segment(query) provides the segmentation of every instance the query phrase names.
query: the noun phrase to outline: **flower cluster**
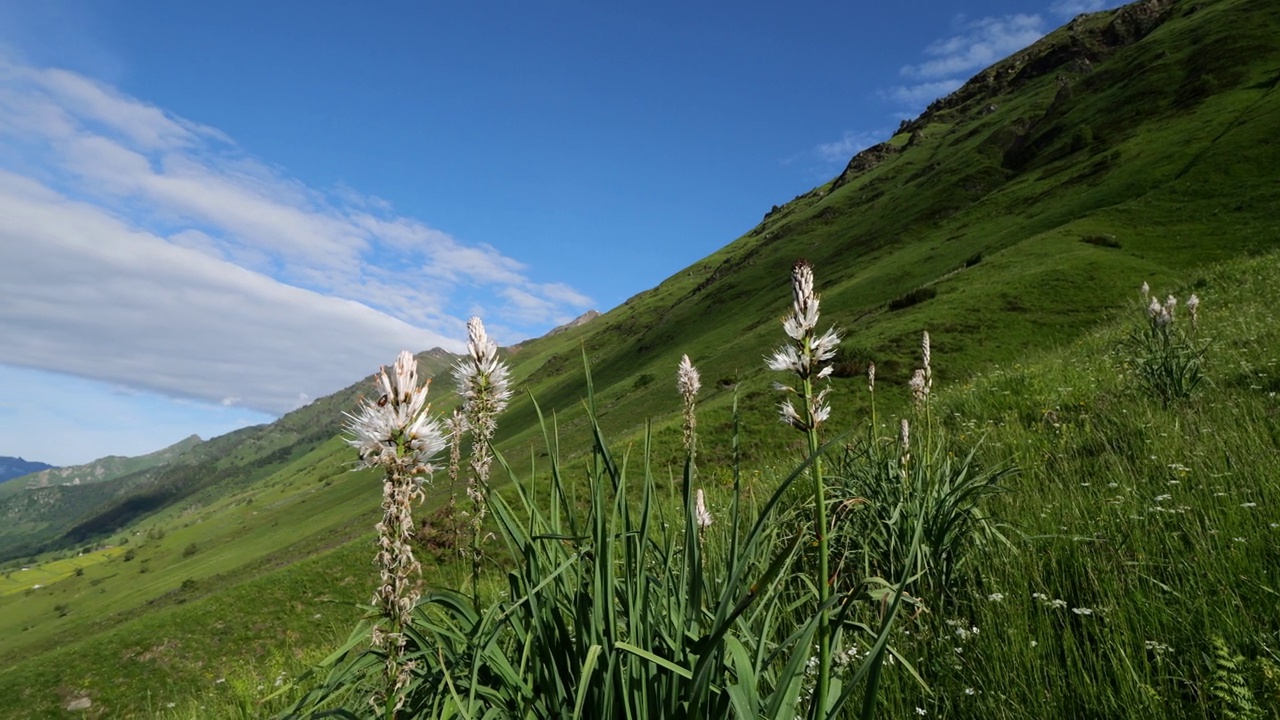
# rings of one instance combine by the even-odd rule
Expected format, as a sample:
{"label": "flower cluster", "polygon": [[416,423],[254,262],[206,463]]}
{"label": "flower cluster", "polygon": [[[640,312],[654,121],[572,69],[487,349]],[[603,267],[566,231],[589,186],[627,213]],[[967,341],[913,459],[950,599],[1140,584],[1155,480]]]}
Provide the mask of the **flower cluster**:
{"label": "flower cluster", "polygon": [[[1145,281],[1141,288],[1141,294],[1145,303],[1148,320],[1156,327],[1166,327],[1173,324],[1179,300],[1172,294],[1167,295],[1163,302],[1156,296],[1151,295],[1149,286]],[[1192,294],[1184,303],[1189,313],[1193,330],[1198,326],[1198,308],[1200,304],[1200,299],[1196,294]]]}
{"label": "flower cluster", "polygon": [[418,384],[417,363],[410,352],[400,354],[390,374],[384,366],[375,378],[375,385],[381,393],[377,400],[364,400],[355,415],[349,415],[350,444],[357,449],[362,467],[378,467],[384,470],[382,520],[375,526],[378,534],[376,561],[380,569],[380,583],[372,601],[388,625],[375,627],[372,634],[373,645],[386,650],[385,669],[391,694],[398,708],[403,701],[401,693],[413,670],[413,664],[403,660],[406,638],[402,630],[410,622],[410,614],[419,597],[415,579],[422,572],[409,544],[415,529],[411,506],[423,499],[422,476],[433,473],[432,459],[446,444],[440,425],[431,415],[426,399],[429,383]]}
{"label": "flower cluster", "polygon": [[467,356],[455,366],[453,372],[463,404],[463,410],[473,431],[486,438],[491,438],[496,425],[496,416],[505,409],[511,396],[508,367],[498,358],[497,345],[488,337],[480,317],[472,317],[467,324],[468,337]]}
{"label": "flower cluster", "polygon": [[[768,366],[771,370],[795,373],[805,386],[813,380],[826,378],[833,372],[829,361],[834,358],[840,339],[839,333],[832,327],[820,336],[816,332],[819,315],[819,297],[815,294],[813,269],[808,261],[801,259],[794,264],[792,272],[793,303],[791,313],[783,319],[783,327],[791,342],[781,347],[770,357],[766,358]],[[805,413],[796,410],[790,398],[780,404],[781,421],[803,431],[812,430],[829,418],[831,408],[824,402],[830,388],[824,388],[814,396],[778,383],[777,388],[805,401]]]}
{"label": "flower cluster", "polygon": [[399,356],[390,374],[383,367],[374,379],[381,396],[375,401],[364,400],[356,414],[346,414],[350,421],[347,427],[352,436],[348,443],[357,449],[362,467],[396,468],[412,475],[431,474],[435,469],[430,461],[446,444],[437,420],[430,417],[426,398],[430,382],[418,387],[416,362],[410,352],[404,351]]}
{"label": "flower cluster", "polygon": [[922,337],[921,347],[923,367],[915,370],[909,384],[914,399],[918,406],[927,402],[932,386],[933,379],[931,365],[931,343],[929,333],[925,331]]}
{"label": "flower cluster", "polygon": [[677,371],[677,388],[682,399],[683,407],[683,437],[686,451],[691,457],[695,451],[696,439],[696,396],[700,389],[700,375],[687,355],[682,355]]}
{"label": "flower cluster", "polygon": [[472,542],[471,550],[473,599],[479,608],[478,583],[481,539],[484,519],[487,513],[490,468],[492,460],[491,442],[497,427],[496,416],[506,408],[511,396],[509,367],[499,359],[497,345],[488,336],[480,318],[472,316],[467,325],[468,334],[467,355],[454,367],[453,372],[462,401],[462,412],[467,428],[472,432],[470,465],[472,471],[466,492],[474,505],[471,520]]}

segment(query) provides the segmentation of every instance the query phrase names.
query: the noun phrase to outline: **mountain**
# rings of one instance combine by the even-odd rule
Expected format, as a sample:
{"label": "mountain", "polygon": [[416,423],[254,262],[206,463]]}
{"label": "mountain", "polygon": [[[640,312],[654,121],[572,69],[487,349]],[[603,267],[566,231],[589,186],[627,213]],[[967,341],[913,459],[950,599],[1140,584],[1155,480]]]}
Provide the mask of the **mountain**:
{"label": "mountain", "polygon": [[[603,431],[621,443],[640,439],[651,420],[655,469],[677,456],[680,443],[674,373],[680,354],[688,353],[702,373],[700,466],[707,482],[725,481],[731,406],[739,405],[743,458],[760,466],[781,460],[775,392],[762,358],[784,339],[778,321],[790,302],[789,269],[798,256],[814,263],[823,319],[845,335],[832,384],[833,426],[852,427],[866,415],[866,363],[877,363],[880,410],[889,413],[917,360],[920,330],[931,331],[936,383],[952,388],[997,365],[1014,366],[1066,347],[1116,318],[1135,298],[1138,284],[1189,291],[1213,265],[1280,250],[1280,5],[1270,0],[1146,0],[1119,9],[1082,16],[980,73],[879,144],[854,156],[836,178],[766,212],[756,228],[603,315],[508,349],[516,395],[500,420],[496,445],[519,473],[546,463],[538,410],[554,425],[566,453],[587,447],[582,356],[588,356]],[[7,557],[76,547],[94,537],[111,546],[78,558],[86,575],[63,577],[46,595],[0,594],[0,659],[0,698],[0,713],[46,715],[56,687],[92,676],[105,712],[147,712],[136,698],[158,682],[207,689],[207,667],[241,667],[241,657],[274,657],[276,638],[288,634],[293,655],[323,656],[360,614],[345,603],[365,602],[374,581],[367,536],[377,517],[378,480],[368,472],[350,472],[353,455],[340,438],[344,416],[369,387],[367,379],[274,421],[209,440],[164,464],[107,483],[39,488],[67,510],[78,492],[104,493],[7,553]],[[425,376],[446,372],[455,358],[439,349],[418,355]],[[446,412],[456,400],[444,378],[430,389],[433,410]],[[422,512],[426,522],[451,490],[438,477]],[[125,659],[137,678],[107,683],[103,667]],[[54,598],[92,608],[53,618]],[[122,559],[124,542],[139,554],[136,562]]]}
{"label": "mountain", "polygon": [[27,461],[20,457],[0,456],[0,483],[25,475],[47,469],[56,467],[46,463],[34,461]]}
{"label": "mountain", "polygon": [[46,466],[35,468],[14,482],[0,488],[0,495],[55,485],[78,485],[109,481],[128,474],[166,463],[202,442],[198,435],[193,435],[179,442],[155,452],[135,457],[107,456],[82,465],[57,468]]}

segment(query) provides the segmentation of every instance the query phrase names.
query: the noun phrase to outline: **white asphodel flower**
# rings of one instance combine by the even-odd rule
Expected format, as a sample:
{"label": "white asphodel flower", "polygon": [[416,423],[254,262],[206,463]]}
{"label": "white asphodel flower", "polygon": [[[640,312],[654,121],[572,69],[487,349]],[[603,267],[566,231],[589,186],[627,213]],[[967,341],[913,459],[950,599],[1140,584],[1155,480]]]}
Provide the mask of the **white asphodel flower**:
{"label": "white asphodel flower", "polygon": [[1193,294],[1184,302],[1188,310],[1193,328],[1197,327],[1198,321],[1198,307],[1200,303],[1200,300],[1196,294]]}
{"label": "white asphodel flower", "polygon": [[1165,313],[1165,306],[1160,304],[1160,301],[1152,297],[1151,304],[1147,305],[1147,316],[1153,320],[1160,318],[1160,315]]}
{"label": "white asphodel flower", "polygon": [[349,422],[347,428],[353,437],[346,442],[357,449],[363,467],[379,466],[386,467],[394,463],[414,474],[429,473],[434,470],[430,460],[446,446],[445,438],[438,421],[430,416],[426,399],[430,382],[417,385],[417,364],[411,353],[404,351],[399,356],[390,374],[384,366],[375,378],[375,383],[382,394],[377,400],[364,400],[355,414],[348,414]]}
{"label": "white asphodel flower", "polygon": [[713,518],[706,506],[703,489],[699,488],[695,494],[695,513],[697,525],[701,529],[705,529],[711,526],[713,522]]}
{"label": "white asphodel flower", "polygon": [[931,354],[931,341],[928,331],[923,331],[921,346],[923,369],[922,368],[925,384],[925,388],[924,392],[926,396],[932,385]]}
{"label": "white asphodel flower", "polygon": [[[782,319],[783,329],[792,342],[778,348],[772,355],[765,358],[767,367],[774,371],[795,373],[802,381],[828,378],[834,370],[828,362],[834,358],[840,341],[840,334],[833,328],[820,335],[816,333],[820,303],[819,297],[815,294],[813,268],[806,260],[798,260],[792,268],[793,303],[790,313]],[[789,399],[778,405],[782,422],[804,431],[812,429],[830,417],[830,409],[825,403],[826,392],[822,391],[812,398],[808,417],[803,417]],[[800,397],[800,392],[784,385],[775,386]]]}
{"label": "white asphodel flower", "polygon": [[922,403],[926,400],[929,393],[929,388],[925,371],[917,368],[914,372],[909,384],[914,400],[918,403]]}
{"label": "white asphodel flower", "polygon": [[505,409],[511,395],[509,383],[509,368],[498,358],[497,345],[488,337],[480,318],[472,316],[467,325],[468,334],[467,357],[455,366],[453,373],[458,385],[459,394],[463,397],[464,411],[472,421],[477,413],[496,415]]}
{"label": "white asphodel flower", "polygon": [[677,371],[677,387],[682,398],[688,400],[694,398],[700,390],[700,374],[692,364],[687,354],[682,356]]}

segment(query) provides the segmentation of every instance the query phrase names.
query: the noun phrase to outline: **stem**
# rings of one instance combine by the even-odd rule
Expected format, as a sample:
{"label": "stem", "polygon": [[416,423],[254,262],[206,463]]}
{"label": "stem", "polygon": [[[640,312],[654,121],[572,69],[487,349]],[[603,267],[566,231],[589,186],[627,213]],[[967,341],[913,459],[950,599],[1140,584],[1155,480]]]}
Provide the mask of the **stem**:
{"label": "stem", "polygon": [[809,453],[813,459],[811,469],[815,507],[815,528],[818,544],[818,591],[819,625],[818,629],[819,651],[819,671],[815,693],[818,703],[819,712],[816,718],[825,718],[831,669],[831,638],[830,617],[826,605],[830,596],[829,546],[825,498],[821,461],[818,455],[819,441],[814,415],[812,381],[806,376],[803,380],[802,390],[805,417],[808,425],[807,436]]}

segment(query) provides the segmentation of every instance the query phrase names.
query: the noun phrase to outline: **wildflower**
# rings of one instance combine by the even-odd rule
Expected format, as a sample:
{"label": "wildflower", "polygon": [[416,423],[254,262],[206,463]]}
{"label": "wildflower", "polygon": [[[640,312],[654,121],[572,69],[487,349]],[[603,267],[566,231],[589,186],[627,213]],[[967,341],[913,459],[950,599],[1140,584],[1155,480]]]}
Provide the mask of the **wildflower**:
{"label": "wildflower", "polygon": [[916,707],[915,709],[916,713],[920,716],[925,716],[927,713],[925,709],[920,707]]}
{"label": "wildflower", "polygon": [[506,408],[511,395],[508,367],[498,358],[497,345],[488,337],[480,318],[472,317],[467,324],[468,335],[467,356],[454,367],[453,372],[462,401],[462,409],[467,426],[472,432],[470,465],[472,471],[467,491],[473,504],[472,521],[472,567],[473,601],[479,610],[478,580],[483,521],[487,511],[488,480],[492,457],[491,444],[496,428],[496,416]]}
{"label": "wildflower", "polygon": [[449,440],[449,450],[448,473],[450,492],[448,510],[453,538],[453,547],[460,548],[459,539],[461,529],[458,523],[454,522],[456,507],[456,490],[460,472],[462,439],[468,429],[465,415],[460,408],[455,408],[445,422]]}
{"label": "wildflower", "polygon": [[1002,602],[1005,596],[1001,593],[997,592],[988,595],[988,600],[992,602]]}
{"label": "wildflower", "polygon": [[683,433],[686,452],[692,457],[695,449],[696,437],[696,415],[695,410],[696,396],[700,388],[700,376],[687,355],[682,355],[677,371],[677,388],[683,400]]}
{"label": "wildflower", "polygon": [[929,392],[928,381],[924,369],[916,369],[909,383],[910,388],[914,399],[918,405],[926,401]]}
{"label": "wildflower", "polygon": [[[814,290],[813,266],[803,259],[794,264],[791,272],[793,300],[791,311],[782,321],[784,331],[791,341],[765,360],[771,370],[794,373],[799,381],[796,388],[778,385],[791,396],[779,405],[781,420],[806,434],[811,462],[810,473],[813,483],[814,529],[819,550],[817,573],[819,619],[817,634],[819,665],[814,691],[820,706],[826,703],[831,671],[831,621],[826,606],[830,591],[828,524],[820,458],[818,429],[829,417],[831,411],[825,400],[830,387],[814,392],[813,381],[829,377],[832,371],[829,361],[834,357],[840,340],[840,334],[832,327],[820,336],[816,333],[820,301]],[[800,401],[799,411],[793,404],[792,398]]]}
{"label": "wildflower", "polygon": [[771,370],[795,373],[804,385],[800,391],[781,385],[777,386],[801,399],[807,411],[803,417],[789,399],[779,405],[782,421],[803,431],[815,429],[829,417],[830,409],[824,401],[830,389],[826,388],[811,397],[807,394],[809,381],[829,377],[833,367],[828,363],[834,356],[840,340],[839,334],[833,327],[820,336],[816,335],[820,299],[814,292],[814,279],[812,267],[806,260],[798,260],[792,270],[793,298],[792,312],[783,319],[783,329],[793,342],[777,349],[771,357],[766,358],[767,365]]}
{"label": "wildflower", "polygon": [[874,362],[870,362],[868,365],[867,375],[868,381],[868,389],[870,392],[874,392],[875,379],[876,375],[876,367]]}
{"label": "wildflower", "polygon": [[1188,310],[1191,320],[1192,328],[1196,329],[1198,325],[1198,307],[1200,303],[1200,300],[1196,294],[1193,294],[1186,300],[1185,305]]}
{"label": "wildflower", "polygon": [[970,696],[971,696],[975,695],[975,691],[972,687],[968,687],[963,690],[965,695]]}
{"label": "wildflower", "polygon": [[695,497],[695,513],[698,526],[701,529],[706,529],[712,525],[713,519],[707,508],[703,491],[700,487],[696,492]]}
{"label": "wildflower", "polygon": [[1145,280],[1141,287],[1141,294],[1145,302],[1150,296],[1150,289],[1148,284]]}
{"label": "wildflower", "polygon": [[1084,607],[1078,607],[1076,608],[1072,608],[1072,612],[1078,615],[1083,616],[1092,615],[1094,611],[1090,608]]}
{"label": "wildflower", "polygon": [[925,388],[924,392],[926,396],[931,389],[932,385],[931,354],[931,345],[929,332],[923,331],[921,346],[922,354],[923,372],[925,384]]}
{"label": "wildflower", "polygon": [[419,596],[412,580],[422,571],[407,541],[415,532],[411,506],[423,498],[423,476],[430,476],[436,470],[431,460],[446,445],[439,423],[431,417],[426,399],[429,382],[418,385],[416,361],[410,352],[400,353],[390,374],[384,366],[374,380],[382,395],[375,401],[365,400],[355,415],[348,414],[349,444],[356,448],[363,467],[380,467],[384,470],[382,520],[374,527],[378,531],[376,560],[380,568],[381,584],[375,592],[373,603],[390,626],[388,632],[376,626],[372,638],[375,646],[386,649],[385,668],[391,695],[402,703],[401,691],[407,683],[411,664],[402,661],[406,639],[401,629],[409,622],[409,614]]}
{"label": "wildflower", "polygon": [[348,430],[354,437],[347,442],[357,449],[362,467],[389,467],[394,465],[415,475],[432,473],[434,469],[429,460],[444,447],[444,441],[438,423],[429,416],[426,401],[429,381],[418,388],[416,362],[410,352],[404,351],[399,356],[389,376],[384,367],[374,380],[382,396],[375,402],[365,401],[355,415],[349,414]]}

